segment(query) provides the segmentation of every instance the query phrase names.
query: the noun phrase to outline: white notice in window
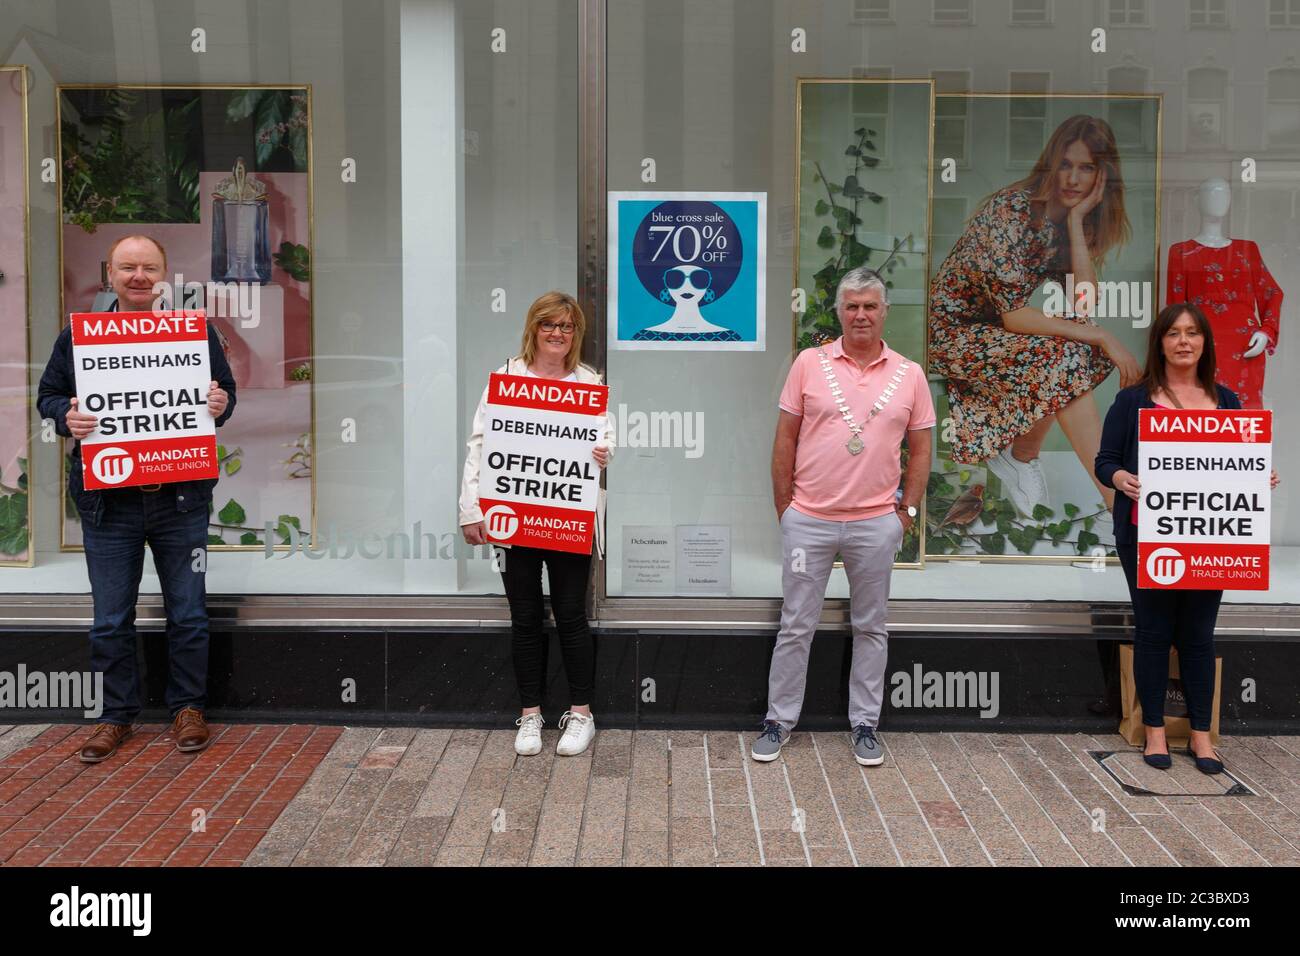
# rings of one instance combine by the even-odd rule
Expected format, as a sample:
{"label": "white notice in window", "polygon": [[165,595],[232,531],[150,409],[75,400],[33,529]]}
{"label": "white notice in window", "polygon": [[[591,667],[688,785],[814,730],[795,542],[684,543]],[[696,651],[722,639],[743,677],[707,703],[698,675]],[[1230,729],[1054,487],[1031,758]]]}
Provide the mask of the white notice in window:
{"label": "white notice in window", "polygon": [[676,575],[677,593],[731,595],[731,547],[729,526],[678,526],[676,530],[677,548]]}
{"label": "white notice in window", "polygon": [[623,594],[671,594],[673,589],[674,547],[674,528],[670,526],[623,526]]}

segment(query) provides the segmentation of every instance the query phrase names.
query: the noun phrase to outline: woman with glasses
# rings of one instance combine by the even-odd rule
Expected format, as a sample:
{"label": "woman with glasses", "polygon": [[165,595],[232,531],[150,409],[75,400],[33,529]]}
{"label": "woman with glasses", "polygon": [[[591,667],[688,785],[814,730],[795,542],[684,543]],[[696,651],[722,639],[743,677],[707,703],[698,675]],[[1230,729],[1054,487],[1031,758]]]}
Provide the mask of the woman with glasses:
{"label": "woman with glasses", "polygon": [[[594,643],[585,614],[585,600],[592,555],[520,546],[496,545],[510,550],[497,552],[511,615],[513,665],[522,706],[515,746],[518,755],[538,755],[542,745],[541,693],[546,642],[541,572],[546,567],[552,609],[560,640],[572,704],[558,723],[563,732],[555,752],[570,757],[584,752],[596,735],[590,705],[594,680]],[[538,298],[528,309],[520,353],[496,371],[500,373],[598,385],[601,375],[580,361],[586,319],[575,298],[555,290]],[[459,522],[466,542],[482,546],[489,542],[479,501],[479,482],[488,392],[485,388],[472,425],[459,502]],[[602,435],[591,455],[603,471],[613,454],[614,430],[607,413]],[[598,549],[602,540],[604,492],[599,493],[594,540]]]}

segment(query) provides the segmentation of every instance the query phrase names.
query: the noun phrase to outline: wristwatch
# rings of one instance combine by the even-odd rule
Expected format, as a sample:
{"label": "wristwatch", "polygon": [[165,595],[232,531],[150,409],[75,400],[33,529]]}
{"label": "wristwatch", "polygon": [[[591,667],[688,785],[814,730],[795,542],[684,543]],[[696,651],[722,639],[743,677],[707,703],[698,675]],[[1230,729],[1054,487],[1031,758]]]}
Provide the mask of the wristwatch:
{"label": "wristwatch", "polygon": [[908,517],[915,520],[918,514],[918,509],[914,506],[910,505],[905,508],[900,504],[897,509],[900,510],[905,511]]}

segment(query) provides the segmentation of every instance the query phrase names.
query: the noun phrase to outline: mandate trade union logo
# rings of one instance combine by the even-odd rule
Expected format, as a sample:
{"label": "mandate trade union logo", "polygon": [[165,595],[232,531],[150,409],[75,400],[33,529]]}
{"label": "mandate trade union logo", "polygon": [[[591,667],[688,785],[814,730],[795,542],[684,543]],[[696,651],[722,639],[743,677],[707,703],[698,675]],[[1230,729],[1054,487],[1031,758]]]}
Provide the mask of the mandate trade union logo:
{"label": "mandate trade union logo", "polygon": [[115,446],[111,446],[100,451],[94,458],[92,464],[92,471],[97,479],[105,484],[114,485],[119,484],[130,478],[134,469],[134,458],[122,448]]}
{"label": "mandate trade union logo", "polygon": [[1180,552],[1172,548],[1163,547],[1155,549],[1147,557],[1147,564],[1146,568],[1148,576],[1159,585],[1166,586],[1174,584],[1181,579],[1186,569],[1186,562]]}
{"label": "mandate trade union logo", "polygon": [[519,526],[519,519],[513,509],[505,505],[496,505],[489,509],[485,515],[485,522],[488,535],[493,538],[500,540],[508,539],[514,535]]}

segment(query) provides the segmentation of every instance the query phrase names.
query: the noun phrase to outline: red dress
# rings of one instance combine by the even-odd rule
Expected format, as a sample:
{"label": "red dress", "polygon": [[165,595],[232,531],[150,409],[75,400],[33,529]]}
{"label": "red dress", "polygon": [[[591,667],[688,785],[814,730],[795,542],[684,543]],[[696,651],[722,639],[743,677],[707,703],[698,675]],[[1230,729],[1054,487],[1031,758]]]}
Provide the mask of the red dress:
{"label": "red dress", "polygon": [[1283,293],[1262,262],[1257,244],[1249,240],[1232,239],[1226,247],[1214,248],[1189,240],[1174,244],[1169,251],[1166,304],[1186,301],[1198,306],[1207,316],[1214,334],[1217,357],[1217,380],[1239,396],[1243,408],[1261,408],[1265,369],[1264,355],[1242,359],[1253,333],[1263,330],[1268,336],[1267,355],[1274,354],[1278,341]]}

